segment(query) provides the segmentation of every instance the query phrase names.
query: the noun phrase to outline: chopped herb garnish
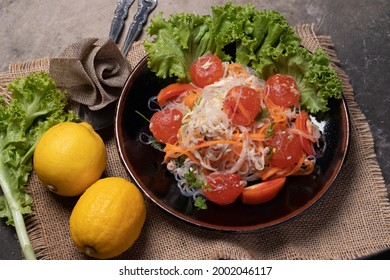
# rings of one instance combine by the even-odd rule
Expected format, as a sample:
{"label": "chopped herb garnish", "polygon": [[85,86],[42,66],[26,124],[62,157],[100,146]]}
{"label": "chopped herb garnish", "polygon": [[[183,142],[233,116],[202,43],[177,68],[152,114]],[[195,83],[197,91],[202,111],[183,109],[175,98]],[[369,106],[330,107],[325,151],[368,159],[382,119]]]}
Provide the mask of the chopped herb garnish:
{"label": "chopped herb garnish", "polygon": [[260,121],[265,118],[267,118],[270,114],[267,108],[262,108],[261,112],[258,113],[255,118],[255,121]]}
{"label": "chopped herb garnish", "polygon": [[200,196],[199,196],[195,199],[194,206],[199,210],[203,210],[207,209],[206,200],[204,197]]}
{"label": "chopped herb garnish", "polygon": [[139,115],[140,116],[149,123],[150,123],[150,120],[143,115],[143,114],[136,110],[135,113]]}
{"label": "chopped herb garnish", "polygon": [[157,141],[157,139],[155,137],[151,136],[149,136],[148,141],[151,146],[156,149],[160,151],[163,151],[163,146],[161,142]]}
{"label": "chopped herb garnish", "polygon": [[266,156],[267,160],[271,160],[272,158],[273,153],[274,153],[276,148],[271,148],[273,147],[269,146],[269,152]]}
{"label": "chopped herb garnish", "polygon": [[268,138],[272,137],[274,133],[273,127],[274,123],[272,123],[267,127],[266,132],[266,133],[265,137]]}
{"label": "chopped herb garnish", "polygon": [[191,186],[188,186],[192,189],[201,189],[205,184],[203,180],[199,179],[193,171],[194,170],[190,170],[188,173],[184,174],[184,177],[189,185]]}
{"label": "chopped herb garnish", "polygon": [[186,158],[188,158],[184,155],[180,155],[182,156],[179,156],[178,161],[178,167],[182,167],[184,164]]}

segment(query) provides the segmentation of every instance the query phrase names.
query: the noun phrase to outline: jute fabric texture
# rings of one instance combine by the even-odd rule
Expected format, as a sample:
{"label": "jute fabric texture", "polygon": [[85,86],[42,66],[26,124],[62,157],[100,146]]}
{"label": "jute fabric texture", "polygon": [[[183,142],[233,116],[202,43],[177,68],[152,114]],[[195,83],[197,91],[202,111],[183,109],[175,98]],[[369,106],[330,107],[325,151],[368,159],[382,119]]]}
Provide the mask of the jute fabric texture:
{"label": "jute fabric texture", "polygon": [[128,62],[119,50],[114,42],[107,38],[97,39],[99,38],[85,38],[67,47],[56,57],[50,59],[50,64],[49,73],[56,82],[58,87],[67,91],[71,99],[78,103],[86,106],[91,110],[100,110],[112,102],[116,101],[119,97],[123,86],[130,72],[130,67]]}

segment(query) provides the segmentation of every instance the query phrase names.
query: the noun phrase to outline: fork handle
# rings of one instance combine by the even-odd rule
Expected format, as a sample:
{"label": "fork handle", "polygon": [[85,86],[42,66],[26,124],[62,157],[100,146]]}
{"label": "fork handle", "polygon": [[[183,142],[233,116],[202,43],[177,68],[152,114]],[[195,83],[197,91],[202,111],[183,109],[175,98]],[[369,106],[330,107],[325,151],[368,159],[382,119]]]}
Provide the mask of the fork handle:
{"label": "fork handle", "polygon": [[129,28],[126,38],[121,51],[126,57],[128,53],[130,48],[140,33],[142,29],[144,24],[146,23],[148,16],[152,11],[155,7],[157,1],[143,0],[139,0],[138,3],[138,9],[133,21]]}
{"label": "fork handle", "polygon": [[117,0],[117,6],[114,13],[114,17],[112,21],[110,30],[109,35],[109,36],[114,42],[118,42],[119,36],[123,28],[125,19],[126,19],[128,15],[128,11],[134,0]]}

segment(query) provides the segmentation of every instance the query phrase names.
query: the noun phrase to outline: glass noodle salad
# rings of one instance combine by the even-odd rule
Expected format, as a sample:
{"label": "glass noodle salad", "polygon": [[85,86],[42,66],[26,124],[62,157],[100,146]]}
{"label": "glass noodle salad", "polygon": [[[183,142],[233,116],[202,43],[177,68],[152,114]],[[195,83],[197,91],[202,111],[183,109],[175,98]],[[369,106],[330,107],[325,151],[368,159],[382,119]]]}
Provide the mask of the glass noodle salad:
{"label": "glass noodle salad", "polygon": [[251,205],[264,203],[273,199],[282,188],[288,176],[312,174],[315,164],[315,148],[320,137],[319,129],[311,122],[309,113],[300,107],[300,91],[294,79],[290,75],[275,74],[263,80],[250,68],[234,62],[223,62],[215,55],[209,52],[196,59],[190,69],[191,83],[176,82],[162,89],[150,102],[158,103],[160,109],[151,116],[149,128],[151,132],[148,143],[155,141],[163,143],[164,161],[168,169],[176,178],[178,187],[183,195],[193,197],[196,207],[206,209],[206,200],[221,205],[226,205],[241,199],[242,203]]}

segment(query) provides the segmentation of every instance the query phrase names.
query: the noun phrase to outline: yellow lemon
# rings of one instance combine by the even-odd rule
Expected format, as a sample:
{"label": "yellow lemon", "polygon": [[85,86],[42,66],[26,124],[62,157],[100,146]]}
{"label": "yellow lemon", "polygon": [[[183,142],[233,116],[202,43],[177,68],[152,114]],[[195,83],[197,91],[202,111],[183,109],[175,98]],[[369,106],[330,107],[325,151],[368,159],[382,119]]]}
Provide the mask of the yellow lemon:
{"label": "yellow lemon", "polygon": [[80,123],[68,122],[63,122],[52,127],[44,133],[38,142],[34,152],[33,161],[34,170],[42,183],[55,193],[65,196],[76,196],[81,194],[90,186],[98,180],[99,180],[107,164],[107,155],[105,146],[101,137],[93,130],[92,126],[85,122]]}
{"label": "yellow lemon", "polygon": [[100,179],[83,193],[77,202],[70,216],[70,231],[72,239],[78,248],[86,254],[94,258],[105,259],[116,257],[130,248],[138,237],[144,224],[146,216],[146,205],[143,196],[137,187],[132,183],[122,178],[114,177],[107,177],[109,178]]}

